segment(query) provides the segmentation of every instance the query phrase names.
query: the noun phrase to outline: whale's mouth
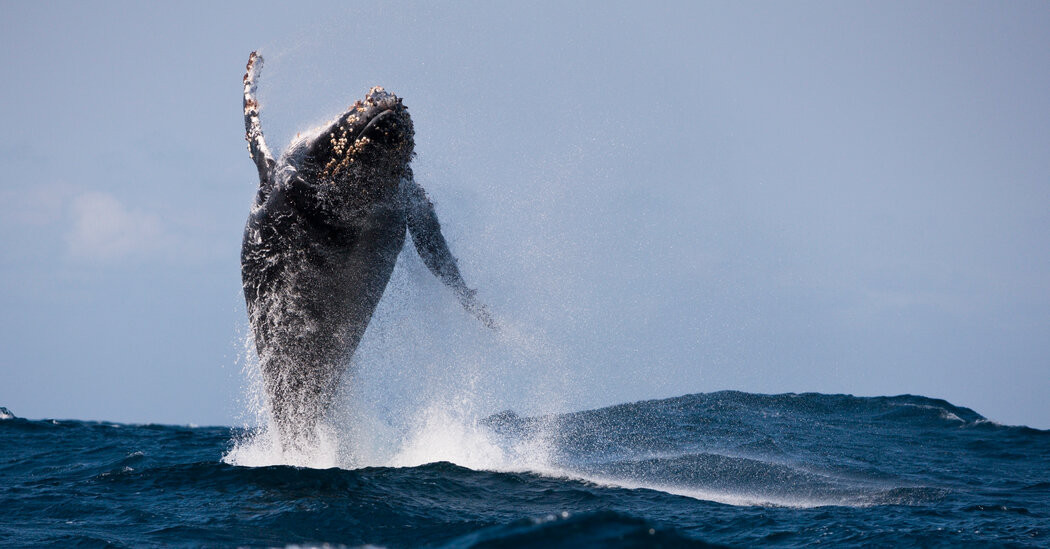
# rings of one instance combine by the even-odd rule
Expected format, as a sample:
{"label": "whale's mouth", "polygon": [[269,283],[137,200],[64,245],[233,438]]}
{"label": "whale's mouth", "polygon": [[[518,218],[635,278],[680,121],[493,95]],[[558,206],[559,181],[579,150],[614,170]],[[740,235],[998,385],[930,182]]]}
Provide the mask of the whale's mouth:
{"label": "whale's mouth", "polygon": [[373,174],[401,170],[411,161],[413,144],[412,122],[399,98],[375,86],[364,100],[358,100],[343,114],[308,141],[306,160],[318,169],[318,177],[333,183],[348,176],[361,177],[365,170]]}
{"label": "whale's mouth", "polygon": [[371,131],[375,129],[378,122],[387,117],[394,114],[393,110],[387,109],[382,112],[372,117],[355,138],[355,142],[356,142],[369,137]]}

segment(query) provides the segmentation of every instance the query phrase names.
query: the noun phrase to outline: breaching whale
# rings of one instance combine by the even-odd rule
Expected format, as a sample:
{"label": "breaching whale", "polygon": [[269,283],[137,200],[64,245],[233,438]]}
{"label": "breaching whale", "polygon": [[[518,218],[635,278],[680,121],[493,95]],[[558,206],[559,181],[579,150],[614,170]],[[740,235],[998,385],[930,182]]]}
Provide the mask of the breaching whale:
{"label": "breaching whale", "polygon": [[244,119],[249,152],[258,170],[259,186],[245,229],[241,257],[243,290],[272,419],[284,446],[303,444],[323,415],[385,289],[408,231],[422,260],[432,273],[453,290],[463,306],[489,327],[496,328],[493,319],[465,283],[442,234],[433,205],[413,178],[410,162],[414,155],[414,126],[402,100],[378,86],[329,123],[295,139],[276,161],[263,138],[255,89],[263,58],[252,52],[244,78]]}

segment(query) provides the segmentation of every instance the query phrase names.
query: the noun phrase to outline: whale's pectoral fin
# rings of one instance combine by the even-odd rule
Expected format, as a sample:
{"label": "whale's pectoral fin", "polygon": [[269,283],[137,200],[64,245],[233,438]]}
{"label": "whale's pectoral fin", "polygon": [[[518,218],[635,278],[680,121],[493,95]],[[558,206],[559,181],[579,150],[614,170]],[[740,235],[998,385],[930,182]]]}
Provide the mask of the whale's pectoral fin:
{"label": "whale's pectoral fin", "polygon": [[403,185],[408,227],[417,251],[427,268],[445,284],[456,291],[457,295],[468,295],[470,291],[462,277],[455,259],[452,255],[442,234],[440,225],[433,205],[422,188],[412,180],[404,179]]}
{"label": "whale's pectoral fin", "polygon": [[457,263],[450,251],[441,231],[440,225],[433,205],[422,188],[414,180],[406,179],[402,182],[409,231],[418,253],[428,269],[446,285],[454,290],[461,304],[487,327],[497,330],[498,325],[485,306],[476,299],[476,291],[468,288],[460,273]]}
{"label": "whale's pectoral fin", "polygon": [[464,308],[471,313],[487,327],[493,330],[499,331],[499,325],[483,303],[479,302],[476,298],[476,290],[468,289],[464,292],[456,294]]}
{"label": "whale's pectoral fin", "polygon": [[259,106],[256,96],[256,87],[264,59],[256,53],[251,52],[246,68],[246,72],[244,76],[244,94],[243,103],[246,134],[245,138],[248,143],[250,155],[257,167],[260,181],[260,194],[268,194],[273,182],[272,172],[275,162],[265,142],[261,127]]}

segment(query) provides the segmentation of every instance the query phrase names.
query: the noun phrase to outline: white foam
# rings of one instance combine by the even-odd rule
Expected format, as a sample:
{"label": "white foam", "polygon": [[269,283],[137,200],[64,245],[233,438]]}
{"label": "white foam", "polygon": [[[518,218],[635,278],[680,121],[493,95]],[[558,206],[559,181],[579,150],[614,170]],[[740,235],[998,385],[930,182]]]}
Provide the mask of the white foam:
{"label": "white foam", "polygon": [[892,403],[891,401],[890,405],[895,406],[910,407],[927,410],[933,410],[937,412],[942,419],[964,423],[966,422],[957,415],[950,411],[940,406],[936,406],[927,404],[906,403]]}
{"label": "white foam", "polygon": [[756,494],[744,494],[690,487],[676,486],[657,483],[647,483],[613,477],[582,475],[579,479],[603,486],[616,488],[652,490],[699,500],[737,506],[787,507],[792,508],[809,508],[832,505],[850,505],[840,501],[824,500],[808,498],[778,497]]}
{"label": "white foam", "polygon": [[442,461],[477,470],[502,471],[527,471],[547,468],[549,461],[549,447],[544,436],[532,437],[525,440],[512,440],[500,437],[487,427],[480,424],[478,418],[456,413],[455,409],[440,405],[433,405],[422,410],[416,422],[418,426],[406,438],[390,462],[391,466],[407,467]]}
{"label": "white foam", "polygon": [[223,462],[233,465],[249,467],[259,467],[281,465],[321,469],[338,467],[342,466],[339,456],[337,439],[325,425],[318,425],[309,444],[299,445],[291,448],[283,447],[276,433],[276,429],[272,429],[268,426],[258,430],[250,431],[244,439],[235,441],[233,448],[222,458]]}
{"label": "white foam", "polygon": [[224,462],[234,465],[252,467],[279,465],[315,468],[337,467],[347,469],[369,466],[412,467],[438,462],[448,462],[475,470],[502,471],[549,471],[547,438],[541,435],[522,440],[514,440],[499,436],[480,422],[480,418],[464,412],[457,405],[435,402],[418,410],[398,425],[386,423],[376,418],[364,418],[359,415],[319,425],[308,442],[292,448],[283,448],[275,432],[269,425],[248,431],[223,458]]}
{"label": "white foam", "polygon": [[475,469],[505,469],[508,465],[508,457],[504,450],[479,429],[476,422],[467,423],[456,417],[448,410],[441,407],[435,407],[425,411],[418,424],[391,461],[390,465],[397,467],[410,467],[440,461],[448,461],[464,467]]}

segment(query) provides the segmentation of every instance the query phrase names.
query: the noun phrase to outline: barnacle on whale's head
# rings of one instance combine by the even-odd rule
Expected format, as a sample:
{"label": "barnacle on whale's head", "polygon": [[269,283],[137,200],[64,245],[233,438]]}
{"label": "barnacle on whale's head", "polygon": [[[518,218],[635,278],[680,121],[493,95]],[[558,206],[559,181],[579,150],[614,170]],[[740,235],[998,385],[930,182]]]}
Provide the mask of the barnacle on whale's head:
{"label": "barnacle on whale's head", "polygon": [[411,118],[401,99],[381,87],[373,87],[363,100],[358,100],[345,112],[316,136],[311,156],[314,164],[319,170],[318,176],[325,181],[337,185],[349,179],[358,180],[371,174],[397,180],[407,168],[413,154],[414,142],[414,132]]}

